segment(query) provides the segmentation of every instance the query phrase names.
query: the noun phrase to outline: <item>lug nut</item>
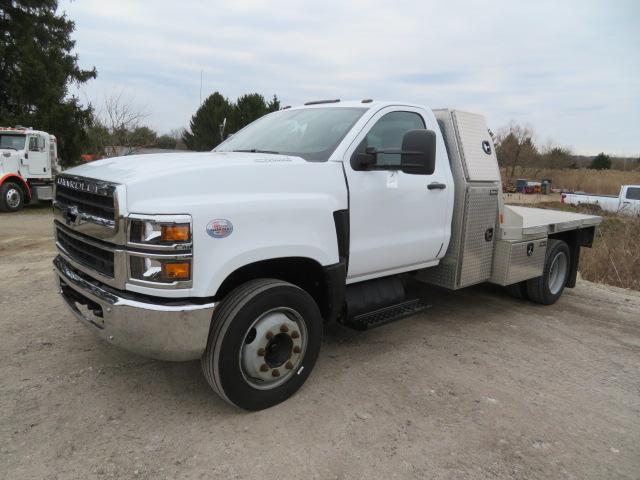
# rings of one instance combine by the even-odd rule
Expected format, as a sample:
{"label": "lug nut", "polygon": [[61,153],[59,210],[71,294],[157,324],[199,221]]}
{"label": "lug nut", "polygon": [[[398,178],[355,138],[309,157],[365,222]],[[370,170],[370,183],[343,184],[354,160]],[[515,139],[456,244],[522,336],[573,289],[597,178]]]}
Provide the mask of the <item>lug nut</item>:
{"label": "lug nut", "polygon": [[279,377],[280,375],[280,373],[278,369],[274,369],[272,372],[272,376],[275,377]]}
{"label": "lug nut", "polygon": [[293,368],[293,365],[290,361],[286,363],[285,367],[290,370]]}
{"label": "lug nut", "polygon": [[266,336],[267,339],[271,339],[273,337],[273,333],[271,331],[267,331]]}
{"label": "lug nut", "polygon": [[294,339],[300,338],[298,337],[300,336],[298,331],[294,331],[291,333],[291,337]]}
{"label": "lug nut", "polygon": [[260,371],[263,372],[267,372],[269,369],[268,365],[264,364],[262,364],[260,368]]}
{"label": "lug nut", "polygon": [[265,355],[265,349],[263,348],[259,348],[257,352],[257,355],[262,357],[263,356]]}
{"label": "lug nut", "polygon": [[296,353],[297,354],[301,352],[301,348],[299,346],[295,346],[293,349],[293,353]]}
{"label": "lug nut", "polygon": [[285,333],[287,333],[289,330],[288,326],[285,324],[283,324],[280,328],[280,332]]}

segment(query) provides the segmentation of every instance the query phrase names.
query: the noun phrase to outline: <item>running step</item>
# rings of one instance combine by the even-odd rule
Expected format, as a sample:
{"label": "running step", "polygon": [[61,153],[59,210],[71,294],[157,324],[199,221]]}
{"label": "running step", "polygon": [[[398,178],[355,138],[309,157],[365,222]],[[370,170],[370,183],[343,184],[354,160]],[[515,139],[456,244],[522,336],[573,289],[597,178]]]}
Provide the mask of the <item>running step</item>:
{"label": "running step", "polygon": [[414,314],[424,310],[430,306],[426,304],[420,299],[413,299],[397,304],[381,308],[368,312],[357,315],[349,319],[344,323],[348,326],[358,330],[366,330],[386,324]]}

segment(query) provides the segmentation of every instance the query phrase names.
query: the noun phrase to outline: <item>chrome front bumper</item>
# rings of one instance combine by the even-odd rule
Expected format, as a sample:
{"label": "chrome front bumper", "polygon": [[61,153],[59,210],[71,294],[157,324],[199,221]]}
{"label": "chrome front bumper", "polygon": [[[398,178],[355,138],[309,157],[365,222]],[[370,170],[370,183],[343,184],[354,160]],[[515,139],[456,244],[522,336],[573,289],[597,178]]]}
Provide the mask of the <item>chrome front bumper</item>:
{"label": "chrome front bumper", "polygon": [[62,257],[58,256],[53,263],[60,294],[67,305],[81,323],[103,339],[126,350],[148,357],[162,360],[179,361],[194,360],[200,358],[206,346],[212,316],[216,303],[212,302],[199,304],[180,301],[164,301],[152,302],[147,298],[122,293],[78,274]]}

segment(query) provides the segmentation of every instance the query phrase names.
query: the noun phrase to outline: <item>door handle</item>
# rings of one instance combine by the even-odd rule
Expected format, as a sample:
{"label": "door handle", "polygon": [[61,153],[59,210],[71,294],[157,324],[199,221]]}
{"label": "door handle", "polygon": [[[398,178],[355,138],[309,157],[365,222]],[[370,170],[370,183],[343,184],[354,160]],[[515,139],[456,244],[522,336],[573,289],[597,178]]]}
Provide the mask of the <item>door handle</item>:
{"label": "door handle", "polygon": [[446,188],[446,184],[437,182],[434,182],[427,185],[429,190],[439,189],[441,190]]}

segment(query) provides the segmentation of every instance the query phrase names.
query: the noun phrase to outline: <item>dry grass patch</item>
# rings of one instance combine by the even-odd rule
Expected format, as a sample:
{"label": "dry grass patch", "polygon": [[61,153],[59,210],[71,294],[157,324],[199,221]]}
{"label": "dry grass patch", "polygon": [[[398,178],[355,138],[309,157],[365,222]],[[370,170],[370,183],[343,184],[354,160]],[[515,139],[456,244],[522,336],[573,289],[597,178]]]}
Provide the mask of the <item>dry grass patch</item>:
{"label": "dry grass patch", "polygon": [[513,178],[508,183],[508,177],[511,173],[511,168],[501,168],[503,184],[514,183],[517,178],[524,178],[533,181],[539,181],[543,179],[551,179],[553,188],[560,188],[575,191],[583,191],[595,194],[618,195],[621,185],[634,184],[640,184],[640,171],[599,170],[583,169],[564,169],[560,170],[524,167],[517,167]]}

